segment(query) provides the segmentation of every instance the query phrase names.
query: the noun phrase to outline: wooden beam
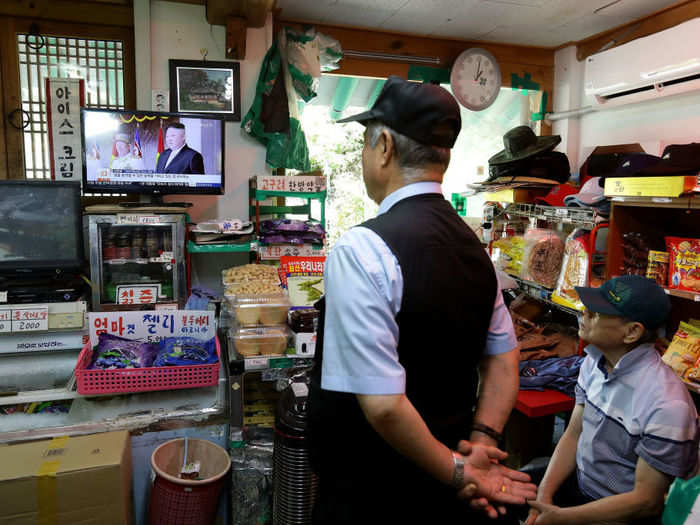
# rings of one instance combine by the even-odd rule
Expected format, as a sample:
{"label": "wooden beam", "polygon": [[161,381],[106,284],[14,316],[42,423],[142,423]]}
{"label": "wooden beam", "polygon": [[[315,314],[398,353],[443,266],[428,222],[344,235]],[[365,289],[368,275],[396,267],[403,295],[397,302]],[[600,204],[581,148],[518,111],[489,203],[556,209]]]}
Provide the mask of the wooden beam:
{"label": "wooden beam", "polygon": [[103,3],[98,3],[82,0],[14,0],[0,2],[0,15],[31,18],[35,20],[53,20],[77,23],[88,23],[98,25],[105,25],[129,27],[133,27],[133,7],[129,5],[119,5]]}
{"label": "wooden beam", "polygon": [[266,19],[267,13],[273,10],[275,6],[276,0],[206,0],[206,7],[207,21],[213,25],[226,25],[227,17],[241,17],[247,19],[248,27],[259,28],[264,27]]}
{"label": "wooden beam", "polygon": [[227,17],[226,32],[226,53],[225,55],[227,59],[244,60],[246,52],[247,22],[246,18],[238,17]]}
{"label": "wooden beam", "polygon": [[629,23],[577,42],[577,58],[580,62],[589,56],[605,49],[613,48],[636,39],[668,29],[686,21],[700,16],[700,0],[685,0]]}

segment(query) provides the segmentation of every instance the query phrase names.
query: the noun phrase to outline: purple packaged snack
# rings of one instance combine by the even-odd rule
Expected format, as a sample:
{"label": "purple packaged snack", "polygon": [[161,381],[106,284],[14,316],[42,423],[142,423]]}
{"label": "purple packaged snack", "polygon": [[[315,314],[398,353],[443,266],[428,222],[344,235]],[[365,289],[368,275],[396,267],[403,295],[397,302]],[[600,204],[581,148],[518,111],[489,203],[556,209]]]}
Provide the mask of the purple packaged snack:
{"label": "purple packaged snack", "polygon": [[158,346],[149,343],[136,340],[132,340],[106,333],[101,333],[99,337],[98,345],[94,348],[92,363],[89,368],[92,369],[111,369],[134,368],[143,368],[152,366],[154,360],[158,352]]}

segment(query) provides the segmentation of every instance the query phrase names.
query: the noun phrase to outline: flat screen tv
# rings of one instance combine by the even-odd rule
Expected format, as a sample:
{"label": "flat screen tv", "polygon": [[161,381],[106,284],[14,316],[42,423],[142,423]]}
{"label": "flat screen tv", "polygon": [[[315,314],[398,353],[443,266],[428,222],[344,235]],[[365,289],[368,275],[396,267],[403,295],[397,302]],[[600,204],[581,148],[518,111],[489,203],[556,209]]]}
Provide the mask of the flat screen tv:
{"label": "flat screen tv", "polygon": [[2,180],[0,184],[0,274],[22,275],[26,273],[72,271],[80,269],[84,261],[82,237],[81,190],[79,182]]}
{"label": "flat screen tv", "polygon": [[92,109],[82,109],[81,114],[84,167],[83,174],[84,192],[108,192],[150,194],[157,197],[164,194],[224,194],[224,120],[220,117],[158,112]]}

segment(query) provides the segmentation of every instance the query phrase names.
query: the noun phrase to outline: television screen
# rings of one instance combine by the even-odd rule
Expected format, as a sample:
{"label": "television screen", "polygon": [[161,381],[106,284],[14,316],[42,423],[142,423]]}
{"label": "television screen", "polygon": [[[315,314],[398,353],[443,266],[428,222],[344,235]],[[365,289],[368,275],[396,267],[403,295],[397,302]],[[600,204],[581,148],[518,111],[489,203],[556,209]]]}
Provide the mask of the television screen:
{"label": "television screen", "polygon": [[198,116],[172,113],[111,110],[81,109],[84,164],[84,187],[86,191],[98,192],[111,191],[133,193],[171,194],[180,193],[223,194],[224,186],[223,168],[224,162],[224,120],[214,116]]}
{"label": "television screen", "polygon": [[82,222],[79,182],[27,181],[8,181],[0,181],[0,271],[15,273],[35,269],[76,269],[83,263]]}

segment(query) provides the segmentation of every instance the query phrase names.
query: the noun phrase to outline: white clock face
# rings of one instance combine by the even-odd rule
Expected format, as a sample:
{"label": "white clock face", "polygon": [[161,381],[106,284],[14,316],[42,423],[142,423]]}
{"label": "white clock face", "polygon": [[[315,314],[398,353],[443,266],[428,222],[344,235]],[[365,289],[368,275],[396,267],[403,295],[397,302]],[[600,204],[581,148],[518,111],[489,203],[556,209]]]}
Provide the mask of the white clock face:
{"label": "white clock face", "polygon": [[494,102],[500,90],[501,84],[501,72],[495,57],[488,51],[478,48],[472,48],[461,53],[455,61],[451,73],[451,85],[454,95],[461,104],[470,110],[477,111],[487,108]]}

